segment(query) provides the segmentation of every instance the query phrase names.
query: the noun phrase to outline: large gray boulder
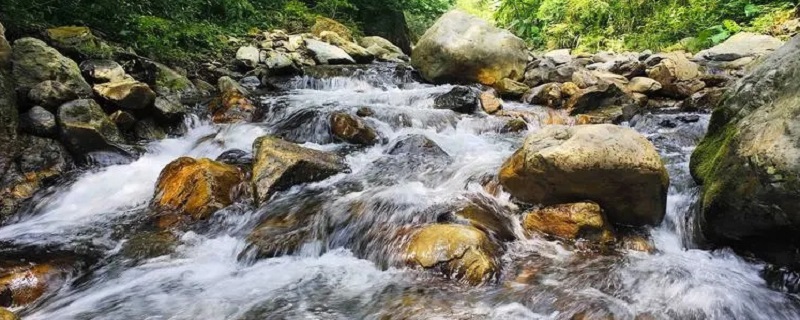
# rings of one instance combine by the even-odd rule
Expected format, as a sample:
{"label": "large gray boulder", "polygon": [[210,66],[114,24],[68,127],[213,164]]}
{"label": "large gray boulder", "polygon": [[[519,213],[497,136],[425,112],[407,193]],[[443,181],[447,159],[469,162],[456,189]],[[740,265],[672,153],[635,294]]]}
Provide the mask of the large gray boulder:
{"label": "large gray boulder", "polygon": [[355,64],[356,62],[347,52],[340,48],[322,41],[311,39],[305,39],[306,47],[313,55],[317,63],[324,64]]}
{"label": "large gray boulder", "polygon": [[[800,51],[800,38],[795,38],[771,55],[735,86],[724,101],[714,111],[707,135],[698,146],[691,159],[691,171],[696,180],[703,185],[702,207],[698,221],[701,230],[706,239],[717,244],[751,248],[758,254],[764,255],[768,252],[796,252],[800,238],[800,150]],[[796,259],[790,263],[800,266],[800,259]],[[787,245],[794,249],[776,249]]]}
{"label": "large gray boulder", "polygon": [[479,18],[460,11],[454,10],[443,15],[420,39],[412,54],[412,64],[426,80],[436,83],[461,82],[477,82],[487,85],[491,85],[504,78],[519,80],[524,76],[528,55],[524,41],[505,30],[499,29]]}
{"label": "large gray boulder", "polygon": [[782,46],[784,42],[772,36],[754,33],[742,32],[731,37],[722,43],[709,49],[701,51],[695,55],[695,60],[726,61],[733,61],[747,57],[756,57],[765,55],[774,51]]}
{"label": "large gray boulder", "polygon": [[631,128],[612,125],[584,125],[572,127],[557,125],[546,127],[528,136],[520,149],[505,162],[500,171],[499,178],[506,191],[518,200],[532,204],[553,205],[587,200],[597,202],[605,211],[610,221],[616,224],[639,226],[660,224],[665,214],[669,177],[660,156],[651,142]]}
{"label": "large gray boulder", "polygon": [[36,85],[44,81],[51,80],[60,82],[82,97],[90,97],[92,93],[91,87],[84,79],[77,64],[72,60],[62,55],[56,50],[40,40],[32,38],[22,38],[14,42],[14,48],[12,56],[13,70],[13,74],[17,84],[17,90],[25,94]]}

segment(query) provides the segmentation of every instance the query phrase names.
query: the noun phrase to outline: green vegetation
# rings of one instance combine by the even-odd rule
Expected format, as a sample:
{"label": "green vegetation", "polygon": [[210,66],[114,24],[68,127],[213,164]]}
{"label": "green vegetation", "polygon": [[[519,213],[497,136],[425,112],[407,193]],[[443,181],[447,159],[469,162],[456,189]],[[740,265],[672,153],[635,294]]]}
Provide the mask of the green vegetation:
{"label": "green vegetation", "polygon": [[384,1],[362,0],[140,0],[136,1],[100,0],[0,0],[0,19],[13,37],[37,33],[48,27],[76,25],[87,26],[100,33],[106,38],[132,48],[139,53],[170,62],[186,62],[195,58],[220,56],[227,46],[228,37],[245,34],[252,31],[279,28],[293,32],[306,31],[318,15],[334,18],[358,30],[374,18],[375,13],[404,12],[427,21],[432,21],[452,5],[452,0],[390,0]]}
{"label": "green vegetation", "polygon": [[771,27],[789,19],[793,14],[798,1],[776,0],[501,0],[495,17],[500,25],[508,28],[534,45],[543,48],[574,48],[580,51],[594,51],[604,49],[621,51],[627,49],[639,50],[682,49],[694,51],[719,43],[739,31],[767,32]]}

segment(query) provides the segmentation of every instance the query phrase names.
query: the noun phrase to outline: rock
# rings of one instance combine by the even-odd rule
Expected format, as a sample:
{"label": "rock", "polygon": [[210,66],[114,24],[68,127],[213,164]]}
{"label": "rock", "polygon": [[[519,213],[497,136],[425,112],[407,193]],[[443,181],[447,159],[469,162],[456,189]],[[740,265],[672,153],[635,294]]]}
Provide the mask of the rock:
{"label": "rock", "polygon": [[162,228],[170,227],[180,221],[196,221],[208,219],[215,212],[232,204],[236,200],[231,198],[231,190],[243,181],[243,177],[238,168],[207,159],[197,159],[186,157],[181,157],[167,165],[162,171],[158,179],[151,206],[158,218],[157,225]]}
{"label": "rock", "polygon": [[138,79],[149,84],[158,95],[163,96],[172,96],[178,99],[192,98],[198,94],[197,88],[188,78],[174,70],[162,64],[148,60],[144,63],[149,71],[147,80]]}
{"label": "rock", "polygon": [[653,242],[645,236],[636,234],[626,234],[622,236],[621,243],[621,248],[632,251],[637,251],[651,254],[656,252],[655,246]]}
{"label": "rock", "polygon": [[561,84],[557,83],[547,83],[534,88],[527,92],[523,98],[523,101],[530,104],[540,105],[552,108],[560,108],[563,102],[562,95]]}
{"label": "rock", "polygon": [[[4,150],[0,155],[0,172],[5,172],[12,159],[16,156],[17,148],[18,112],[17,98],[14,81],[9,68],[0,61],[0,150]],[[0,42],[2,42],[2,32],[0,32]],[[2,26],[0,23],[0,30]]]}
{"label": "rock", "polygon": [[67,26],[47,29],[45,34],[49,43],[74,59],[78,60],[95,59],[111,59],[115,54],[123,51],[122,49],[113,47],[101,39],[95,36],[89,28],[77,26]]}
{"label": "rock", "polygon": [[60,132],[62,140],[74,155],[84,155],[94,151],[99,151],[118,150],[117,144],[121,144],[124,141],[116,126],[106,115],[100,107],[95,101],[87,99],[80,99],[65,104],[58,108],[57,119],[61,130]]}
{"label": "rock", "polygon": [[421,134],[415,134],[406,136],[400,138],[393,146],[389,148],[388,155],[403,155],[410,156],[419,155],[426,158],[448,158],[449,156],[441,147],[432,140]]}
{"label": "rock", "polygon": [[690,97],[682,101],[678,106],[681,111],[688,112],[695,112],[703,110],[707,110],[710,111],[717,107],[723,101],[725,94],[728,90],[723,88],[708,88],[694,94]]}
{"label": "rock", "polygon": [[505,30],[498,29],[484,20],[457,10],[444,14],[420,39],[412,54],[412,65],[420,72],[424,79],[434,83],[465,82],[477,82],[487,85],[492,85],[504,78],[519,80],[523,77],[528,59],[528,55],[524,41]]}
{"label": "rock", "polygon": [[124,80],[126,81],[104,83],[95,85],[93,89],[96,95],[111,104],[124,110],[141,110],[153,106],[156,98],[155,92],[145,83],[133,80]]}
{"label": "rock", "polygon": [[23,132],[42,137],[54,137],[57,132],[57,125],[55,115],[43,108],[38,106],[35,106],[20,117],[20,128]]}
{"label": "rock", "polygon": [[306,47],[312,54],[316,62],[322,64],[354,64],[357,62],[342,49],[324,42],[312,39],[305,39]]}
{"label": "rock", "polygon": [[236,53],[235,58],[240,66],[244,68],[249,70],[253,69],[258,66],[261,61],[261,53],[259,49],[255,47],[251,46],[243,46],[238,49]]}
{"label": "rock", "polygon": [[117,125],[118,129],[125,131],[132,129],[136,123],[136,119],[131,113],[122,110],[118,110],[111,114],[109,118],[113,123]]}
{"label": "rock", "polygon": [[663,86],[661,93],[668,96],[681,99],[686,98],[705,87],[705,84],[699,78],[700,74],[699,67],[696,63],[689,61],[680,51],[667,54],[660,54],[660,62],[647,70],[647,76],[659,82]]}
{"label": "rock", "polygon": [[610,109],[620,109],[622,114],[623,120],[628,120],[634,116],[637,111],[637,104],[630,95],[625,92],[616,84],[601,84],[580,91],[578,94],[574,95],[567,100],[565,107],[570,111],[570,115],[587,114],[599,111],[601,112]]}
{"label": "rock", "polygon": [[26,95],[31,88],[44,81],[51,80],[64,84],[81,97],[91,97],[92,89],[82,76],[77,64],[40,40],[32,38],[23,38],[15,41],[12,54],[13,74],[17,84],[17,91]]}
{"label": "rock", "polygon": [[252,178],[253,189],[256,203],[263,203],[275,192],[287,189],[298,184],[320,181],[347,169],[343,160],[336,154],[309,149],[300,146],[271,136],[266,136],[257,139],[254,143],[255,157]]}
{"label": "rock", "polygon": [[558,49],[560,50],[555,50],[545,53],[544,58],[548,59],[555,64],[558,65],[566,64],[572,61],[572,57],[570,53],[570,49]]}
{"label": "rock", "polygon": [[215,161],[236,166],[240,168],[251,168],[253,163],[253,157],[251,153],[238,149],[234,149],[223,152]]}
{"label": "rock", "polygon": [[439,96],[434,99],[434,109],[447,109],[452,110],[458,113],[471,114],[478,110],[480,107],[479,91],[473,88],[462,86],[456,86],[449,92]]}
{"label": "rock", "polygon": [[771,53],[782,46],[784,42],[771,36],[747,32],[739,32],[720,44],[708,49],[699,52],[693,57],[697,60],[724,61],[732,61],[747,57],[759,57]]}
{"label": "rock", "polygon": [[562,84],[561,85],[561,91],[563,97],[568,98],[578,95],[581,91],[581,88],[576,84],[572,82],[566,82]]}
{"label": "rock", "polygon": [[501,96],[506,98],[517,99],[521,98],[530,88],[524,84],[507,78],[505,78],[495,83],[494,87]]}
{"label": "rock", "polygon": [[374,115],[376,113],[371,108],[367,107],[362,107],[357,110],[356,115],[360,117],[370,117]]}
{"label": "rock", "polygon": [[388,8],[385,6],[361,6],[359,9],[359,18],[364,34],[370,36],[379,36],[386,39],[397,46],[406,54],[411,54],[413,45],[415,41],[408,25],[405,12],[400,8]]}
{"label": "rock", "polygon": [[0,320],[22,320],[17,315],[10,311],[4,308],[0,308]]}
{"label": "rock", "polygon": [[636,77],[631,80],[626,89],[631,92],[638,93],[651,94],[656,92],[662,89],[662,85],[658,82],[652,79],[644,77]]}
{"label": "rock", "polygon": [[[323,202],[319,195],[313,193],[309,195],[303,195],[290,201],[284,200],[275,201],[267,203],[262,209],[270,212],[269,216],[258,224],[258,225],[247,237],[248,246],[244,253],[253,254],[255,258],[269,258],[294,253],[301,248],[303,244],[315,240],[314,235],[315,219],[323,209]],[[240,258],[244,257],[240,253]]]}
{"label": "rock", "polygon": [[499,205],[494,201],[486,197],[478,195],[467,195],[468,201],[460,206],[460,207],[452,213],[456,217],[464,220],[493,238],[505,242],[517,240],[515,233],[515,222],[509,209]]}
{"label": "rock", "polygon": [[120,64],[112,60],[87,60],[80,63],[79,67],[84,77],[91,80],[95,84],[121,81],[126,79],[127,75]]}
{"label": "rock", "polygon": [[340,48],[358,63],[365,64],[371,63],[375,59],[375,55],[363,47],[352,42],[346,40],[336,33],[328,31],[323,31],[320,36],[323,41]]}
{"label": "rock", "polygon": [[5,29],[1,23],[0,26],[0,69],[4,69],[11,61],[12,52],[12,48],[5,36]]}
{"label": "rock", "polygon": [[164,129],[158,126],[153,119],[149,118],[138,121],[135,123],[134,128],[133,127],[136,138],[142,141],[155,141],[164,139],[168,136]]}
{"label": "rock", "polygon": [[373,145],[379,141],[379,138],[374,129],[370,127],[361,119],[342,112],[335,112],[330,117],[330,125],[333,136],[338,140],[352,144],[363,145]]}
{"label": "rock", "polygon": [[35,193],[47,186],[73,167],[73,162],[66,149],[55,140],[25,135],[21,135],[19,139],[20,153],[14,156],[13,161],[0,179],[0,218],[5,219],[17,212],[20,204],[33,197]]}
{"label": "rock", "polygon": [[157,97],[154,102],[154,115],[159,122],[166,124],[173,124],[178,122],[182,120],[188,111],[187,107],[182,104],[163,97]]}
{"label": "rock", "polygon": [[373,54],[378,60],[393,62],[406,62],[411,59],[404,53],[402,49],[396,46],[388,40],[375,36],[371,36],[369,37],[364,37],[359,40],[359,44]]}
{"label": "rock", "polygon": [[613,243],[615,239],[614,231],[612,227],[606,220],[604,213],[600,206],[595,203],[589,202],[579,202],[581,203],[562,204],[534,210],[525,215],[523,223],[523,227],[530,232],[539,232],[567,240],[574,240],[583,239],[591,242],[604,245]]}
{"label": "rock", "polygon": [[56,111],[59,106],[67,102],[78,99],[78,95],[69,87],[59,82],[51,80],[47,80],[40,83],[31,88],[28,94],[28,99],[32,104],[40,106],[51,111]]}
{"label": "rock", "polygon": [[613,125],[584,125],[572,127],[556,125],[546,127],[528,136],[521,148],[505,162],[500,171],[499,178],[505,190],[518,200],[533,204],[549,205],[589,200],[598,203],[606,212],[608,218],[612,223],[638,226],[659,224],[664,216],[666,208],[666,195],[669,184],[669,177],[660,157],[652,143],[632,129]]}
{"label": "rock", "polygon": [[0,274],[0,290],[4,291],[3,307],[22,307],[32,304],[49,292],[58,288],[65,280],[66,272],[57,266],[46,264],[31,264],[3,268]]}
{"label": "rock", "polygon": [[251,76],[247,76],[239,80],[239,84],[243,87],[249,90],[254,90],[258,89],[262,85],[261,81],[258,76],[252,75]]}
{"label": "rock", "polygon": [[484,112],[488,114],[493,114],[497,112],[503,108],[503,102],[497,95],[496,91],[492,89],[485,91],[481,92],[479,98],[481,106]]}
{"label": "rock", "polygon": [[528,129],[528,125],[526,121],[523,120],[518,118],[514,118],[507,121],[507,122],[501,130],[501,133],[514,133],[524,131]]}
{"label": "rock", "polygon": [[570,64],[557,66],[551,62],[545,60],[532,65],[526,70],[524,83],[530,87],[535,87],[545,83],[552,83],[550,82],[562,83],[572,81],[577,83],[580,85],[586,82],[591,84],[586,84],[587,87],[597,83],[597,79],[590,80],[590,79],[581,80],[582,78],[575,79],[575,77],[581,77],[582,72],[588,75],[588,71]]}
{"label": "rock", "polygon": [[251,122],[255,120],[257,110],[250,99],[247,99],[248,91],[240,86],[236,81],[228,77],[223,77],[218,80],[218,84],[220,93],[216,98],[209,103],[209,109],[214,123],[224,123],[247,122]]}
{"label": "rock", "polygon": [[[710,243],[744,249],[775,263],[782,263],[771,252],[792,256],[797,252],[798,236],[797,229],[800,225],[800,203],[796,200],[800,194],[800,151],[798,131],[800,108],[798,97],[800,86],[796,76],[800,70],[800,38],[794,38],[755,67],[748,75],[738,82],[724,100],[713,112],[708,133],[693,153],[690,166],[693,177],[703,186],[701,209],[697,222],[702,233]],[[793,267],[800,267],[800,259],[793,259]]]}
{"label": "rock", "polygon": [[177,247],[179,240],[176,235],[168,231],[162,231],[158,232],[141,232],[134,235],[123,244],[120,253],[126,258],[138,261],[141,260],[150,259],[170,254]]}
{"label": "rock", "polygon": [[326,18],[320,16],[316,18],[315,24],[311,28],[311,33],[321,38],[323,32],[327,31],[336,33],[343,38],[351,42],[354,37],[352,33],[349,28],[338,22],[332,19]]}
{"label": "rock", "polygon": [[276,76],[291,74],[296,74],[300,72],[300,69],[296,67],[293,60],[290,55],[279,52],[274,51],[266,53],[268,54],[264,63],[269,71],[269,75]]}
{"label": "rock", "polygon": [[456,279],[461,279],[472,284],[479,284],[496,278],[499,271],[498,262],[496,256],[498,249],[485,234],[475,227],[453,224],[436,224],[423,227],[413,233],[406,249],[406,260],[409,265],[419,266],[426,269],[437,268],[447,276]]}

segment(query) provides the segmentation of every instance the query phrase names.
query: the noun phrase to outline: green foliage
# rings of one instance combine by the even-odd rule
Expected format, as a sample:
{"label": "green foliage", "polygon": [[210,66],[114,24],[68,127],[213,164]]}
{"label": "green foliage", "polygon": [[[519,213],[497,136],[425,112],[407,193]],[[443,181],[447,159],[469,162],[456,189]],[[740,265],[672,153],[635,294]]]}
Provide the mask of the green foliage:
{"label": "green foliage", "polygon": [[684,49],[697,50],[722,42],[733,34],[758,25],[763,30],[767,20],[774,21],[779,17],[762,18],[795,6],[797,1],[777,0],[549,0],[501,0],[495,17],[499,24],[508,28],[535,46],[546,48],[572,48],[582,51],[594,51],[602,49],[622,50],[627,49],[663,49],[677,43]]}

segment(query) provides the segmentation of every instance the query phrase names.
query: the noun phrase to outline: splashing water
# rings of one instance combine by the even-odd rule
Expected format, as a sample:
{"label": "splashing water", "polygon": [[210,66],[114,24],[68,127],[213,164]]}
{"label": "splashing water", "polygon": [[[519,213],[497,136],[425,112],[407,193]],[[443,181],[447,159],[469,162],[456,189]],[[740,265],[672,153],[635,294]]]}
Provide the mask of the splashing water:
{"label": "splashing water", "polygon": [[[449,91],[453,86],[428,86],[394,74],[393,66],[377,66],[348,77],[327,79],[295,78],[286,94],[262,98],[269,109],[264,123],[217,126],[205,123],[194,126],[185,136],[152,143],[143,157],[129,164],[111,166],[83,174],[44,198],[17,223],[0,228],[0,240],[22,246],[93,247],[106,258],[87,276],[53,292],[45,301],[22,311],[26,319],[526,319],[569,319],[578,312],[592,319],[608,315],[622,320],[648,316],[658,319],[800,319],[800,307],[792,296],[769,289],[759,274],[762,265],[744,260],[728,250],[704,251],[695,248],[690,228],[699,192],[688,173],[688,159],[693,147],[704,133],[708,117],[667,130],[656,125],[665,118],[673,119],[681,115],[646,115],[632,121],[632,126],[653,141],[666,161],[671,178],[666,222],[651,231],[658,253],[625,252],[619,255],[602,256],[567,250],[559,243],[538,238],[524,239],[515,220],[519,240],[507,245],[500,283],[471,288],[428,272],[396,267],[401,255],[385,235],[406,226],[436,222],[440,212],[437,208],[480,194],[498,206],[515,208],[506,194],[495,197],[484,193],[479,181],[495,172],[520,144],[525,134],[501,133],[505,120],[480,114],[465,116],[432,108],[434,96]],[[179,156],[215,158],[228,149],[252,150],[251,143],[264,134],[276,134],[311,148],[344,153],[351,172],[279,193],[264,208],[254,209],[245,204],[222,210],[211,218],[212,230],[183,233],[174,252],[144,261],[128,261],[118,255],[121,245],[132,236],[119,228],[143,219],[161,169]],[[292,255],[258,260],[240,259],[247,246],[247,234],[263,219],[288,212],[313,211],[307,218],[308,236]],[[370,107],[375,115],[366,119],[386,143],[355,151],[330,139],[327,116],[336,111],[352,112],[361,107]],[[450,157],[440,160],[421,155],[421,161],[393,158],[386,153],[396,140],[410,134],[422,134],[440,145]],[[506,109],[527,109],[548,117],[546,110],[507,102]]]}

